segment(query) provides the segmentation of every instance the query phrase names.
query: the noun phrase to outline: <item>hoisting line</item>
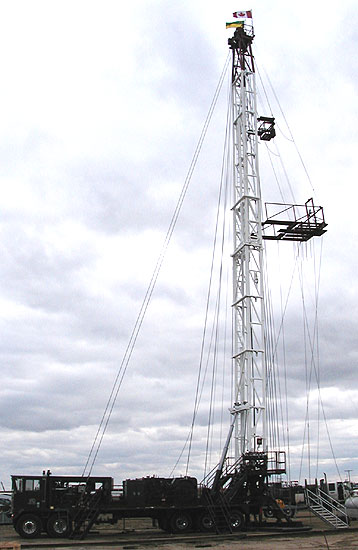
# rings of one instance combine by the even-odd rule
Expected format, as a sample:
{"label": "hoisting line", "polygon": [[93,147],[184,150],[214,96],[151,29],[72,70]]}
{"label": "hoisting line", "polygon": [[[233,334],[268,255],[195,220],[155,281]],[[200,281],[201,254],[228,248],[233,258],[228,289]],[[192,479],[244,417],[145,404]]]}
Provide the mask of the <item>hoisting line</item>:
{"label": "hoisting line", "polygon": [[[302,156],[294,138],[293,134],[284,113],[277,95],[269,77],[264,66],[263,70],[267,79],[272,92],[277,103],[290,135],[290,138],[284,137],[293,143],[301,163],[305,172],[310,185],[315,194],[315,190],[313,184]],[[269,103],[265,89],[263,85],[265,96],[268,102]],[[261,75],[259,74],[260,79],[263,86]],[[270,105],[271,113],[272,111],[271,107]],[[282,135],[284,135],[283,133],[282,131]]]}
{"label": "hoisting line", "polygon": [[[189,441],[186,463],[185,475],[188,475],[189,465],[191,454],[194,429],[197,414],[204,387],[208,366],[208,359],[202,376],[202,372],[204,359],[204,349],[206,338],[208,324],[209,308],[214,269],[214,263],[216,254],[218,237],[221,203],[224,189],[224,211],[226,207],[227,193],[227,186],[228,182],[226,179],[224,187],[225,175],[227,178],[227,169],[228,159],[225,159],[225,155],[228,154],[229,130],[230,126],[229,121],[230,114],[230,109],[228,109],[226,125],[225,138],[219,193],[216,217],[211,263],[209,283],[208,287],[206,305],[203,333],[202,337],[197,381],[194,406],[193,411],[192,420],[188,435],[182,449],[170,475],[173,474],[183,454]],[[228,67],[229,55],[224,66],[226,71]],[[221,251],[221,263],[222,265],[223,246],[222,242]],[[205,460],[207,462],[207,451]],[[209,425],[211,414],[210,412]],[[210,349],[208,355],[210,354]]]}
{"label": "hoisting line", "polygon": [[[227,69],[229,58],[229,54],[226,60],[207,115],[190,165],[178,200],[168,229],[144,298],[133,328],[129,341],[116,376],[102,417],[87,459],[82,475],[85,475],[89,463],[90,467],[87,476],[91,474],[94,465],[108,425],[124,377],[141,327],[148,307],[164,260],[165,255],[177,222],[196,164],[200,152],[219,96]],[[91,457],[92,461],[90,465]]]}

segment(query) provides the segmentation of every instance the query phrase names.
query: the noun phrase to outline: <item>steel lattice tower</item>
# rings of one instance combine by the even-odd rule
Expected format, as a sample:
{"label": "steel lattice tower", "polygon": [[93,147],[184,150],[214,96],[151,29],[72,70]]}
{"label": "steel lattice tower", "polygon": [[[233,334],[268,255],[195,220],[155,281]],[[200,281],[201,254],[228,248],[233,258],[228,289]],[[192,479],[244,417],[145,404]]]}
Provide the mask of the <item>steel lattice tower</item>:
{"label": "steel lattice tower", "polygon": [[262,224],[261,217],[261,195],[258,162],[258,140],[256,94],[254,60],[252,52],[253,27],[236,29],[233,37],[229,39],[229,45],[232,50],[232,103],[234,171],[233,175],[234,193],[233,216],[234,238],[233,267],[234,351],[233,355],[236,392],[236,400],[235,453],[237,458],[246,452],[255,451],[267,451],[266,414],[266,374],[264,344],[264,321]]}

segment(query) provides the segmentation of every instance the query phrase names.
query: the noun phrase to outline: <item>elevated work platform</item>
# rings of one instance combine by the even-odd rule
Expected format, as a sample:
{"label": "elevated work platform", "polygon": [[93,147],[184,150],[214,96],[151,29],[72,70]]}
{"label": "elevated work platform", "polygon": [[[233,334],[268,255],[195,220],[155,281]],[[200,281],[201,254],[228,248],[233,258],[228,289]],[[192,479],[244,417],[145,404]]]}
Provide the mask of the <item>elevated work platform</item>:
{"label": "elevated work platform", "polygon": [[320,236],[325,233],[327,224],[324,218],[323,208],[320,206],[315,206],[311,197],[304,205],[300,205],[276,203],[265,203],[265,209],[266,219],[262,222],[263,234],[263,238],[267,240],[277,240],[296,241],[300,242],[308,240],[314,236]]}
{"label": "elevated work platform", "polygon": [[274,127],[275,121],[276,120],[272,117],[259,116],[257,120],[258,122],[258,127],[257,132],[260,139],[261,140],[265,141],[269,141],[275,137],[276,136],[276,132]]}

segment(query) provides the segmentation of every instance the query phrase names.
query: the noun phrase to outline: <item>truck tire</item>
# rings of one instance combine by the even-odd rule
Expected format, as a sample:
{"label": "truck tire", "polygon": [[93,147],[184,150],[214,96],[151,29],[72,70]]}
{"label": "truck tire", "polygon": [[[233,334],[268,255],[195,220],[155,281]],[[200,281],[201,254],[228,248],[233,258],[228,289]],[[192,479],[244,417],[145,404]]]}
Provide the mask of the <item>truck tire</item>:
{"label": "truck tire", "polygon": [[170,523],[171,529],[173,533],[188,533],[191,529],[192,523],[191,516],[187,512],[181,511],[177,511],[172,515]]}
{"label": "truck tire", "polygon": [[274,512],[272,508],[270,507],[266,507],[268,508],[264,509],[264,513],[265,517],[269,518],[273,518],[274,516]]}
{"label": "truck tire", "polygon": [[215,527],[215,526],[214,522],[208,511],[203,511],[198,515],[196,523],[198,530],[205,533],[212,532],[214,531]]}
{"label": "truck tire", "polygon": [[41,521],[39,517],[33,514],[25,514],[20,517],[16,524],[16,530],[22,538],[35,538],[40,535],[42,529],[42,525]]}
{"label": "truck tire", "polygon": [[295,515],[296,511],[294,507],[286,506],[283,510],[284,513],[286,517],[291,518],[293,518]]}
{"label": "truck tire", "polygon": [[229,521],[231,530],[234,531],[242,530],[244,527],[245,523],[243,514],[238,510],[233,510],[232,512],[231,510]]}
{"label": "truck tire", "polygon": [[48,520],[47,525],[47,532],[50,537],[58,538],[61,537],[67,537],[71,530],[71,522],[66,515],[53,514]]}

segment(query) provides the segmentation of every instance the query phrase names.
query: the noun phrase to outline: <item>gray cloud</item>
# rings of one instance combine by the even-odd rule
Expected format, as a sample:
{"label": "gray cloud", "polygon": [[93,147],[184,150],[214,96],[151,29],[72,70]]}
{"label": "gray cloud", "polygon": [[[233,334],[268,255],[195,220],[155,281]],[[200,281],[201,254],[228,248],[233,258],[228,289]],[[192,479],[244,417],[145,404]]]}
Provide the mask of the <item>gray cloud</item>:
{"label": "gray cloud", "polygon": [[[211,13],[202,2],[169,5],[152,1],[144,8],[123,5],[120,18],[115,3],[108,2],[102,10],[75,8],[71,20],[59,13],[56,25],[44,24],[53,14],[50,7],[26,9],[27,23],[12,37],[17,16],[11,8],[2,8],[2,39],[11,53],[4,61],[0,137],[1,232],[0,255],[1,348],[0,428],[3,450],[0,459],[1,480],[8,486],[10,473],[37,473],[49,468],[56,473],[77,473],[82,471],[142,301],[227,54],[225,19],[231,15],[225,6],[216,6]],[[254,6],[257,54],[260,71],[267,69],[326,212],[329,230],[324,239],[319,305],[320,383],[327,421],[340,466],[356,468],[358,450],[352,441],[357,415],[354,386],[357,356],[355,329],[357,322],[355,192],[354,186],[356,126],[355,113],[354,30],[340,21],[331,27],[331,15],[323,10],[310,41],[301,39],[308,28],[300,7],[277,1],[269,6]],[[225,124],[226,88],[223,92],[191,184],[106,435],[95,468],[98,473],[123,477],[170,473],[185,442],[191,422],[199,361]],[[298,273],[286,315],[285,332],[291,448],[294,475],[299,471],[306,411],[306,385],[303,317]],[[298,201],[306,200],[314,192],[294,151],[279,107],[265,82],[280,130],[276,141]],[[227,429],[231,387],[226,387],[221,411],[222,367],[229,379],[230,360],[219,360],[211,462],[214,466]],[[208,372],[194,433],[191,473],[202,477],[209,414],[210,376]],[[271,290],[277,305],[280,297],[278,275],[282,276],[284,298],[288,289],[296,251],[289,245],[280,251],[280,267],[271,264]],[[265,148],[260,145],[263,194],[266,200],[281,200]],[[300,253],[308,262],[306,305],[309,325],[314,326],[312,248],[310,244]],[[336,475],[324,424],[321,428],[320,461],[330,475]],[[273,162],[287,198],[290,194],[277,150],[272,146]],[[285,387],[282,351],[278,355],[280,389]],[[313,374],[310,402],[317,411],[317,392]],[[341,8],[346,15],[352,12],[350,1]],[[280,325],[280,307],[276,307],[275,327]],[[185,452],[177,473],[185,472]],[[261,109],[269,110],[261,90]],[[319,431],[312,411],[312,431]],[[223,326],[218,347],[223,348]]]}

